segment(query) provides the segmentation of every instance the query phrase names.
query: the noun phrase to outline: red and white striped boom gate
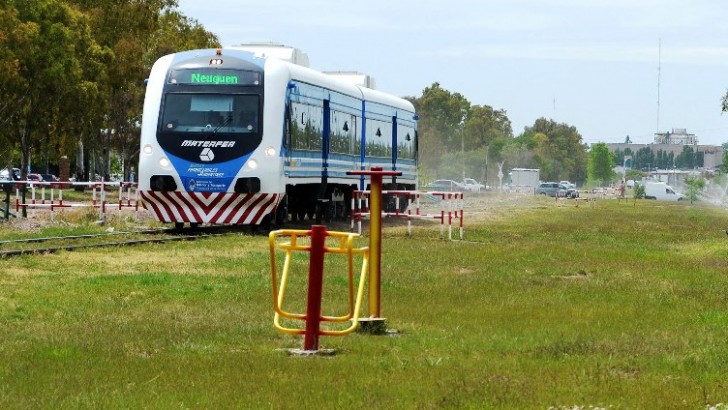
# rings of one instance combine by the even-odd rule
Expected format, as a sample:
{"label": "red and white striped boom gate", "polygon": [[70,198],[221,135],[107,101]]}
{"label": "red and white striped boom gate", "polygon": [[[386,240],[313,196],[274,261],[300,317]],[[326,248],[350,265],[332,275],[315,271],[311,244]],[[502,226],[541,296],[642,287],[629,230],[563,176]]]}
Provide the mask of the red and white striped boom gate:
{"label": "red and white striped boom gate", "polygon": [[[448,239],[452,241],[452,227],[454,222],[459,225],[459,238],[463,239],[464,196],[462,192],[448,192],[393,190],[383,190],[381,194],[396,198],[394,212],[382,212],[382,217],[402,218],[407,219],[408,235],[412,236],[412,220],[419,219],[440,221],[440,231],[443,236],[447,225]],[[351,228],[352,232],[356,222],[358,234],[362,234],[361,221],[370,217],[369,196],[371,191],[365,190],[357,190],[353,192],[350,206],[351,216]],[[422,197],[439,200],[440,213],[426,213],[421,206]],[[403,201],[407,206],[402,208]]]}
{"label": "red and white striped boom gate", "polygon": [[[131,208],[137,213],[139,209],[139,197],[137,189],[138,184],[131,182],[49,182],[27,181],[13,181],[15,189],[15,207],[16,213],[22,209],[49,209],[51,213],[51,220],[53,220],[56,209],[91,207],[99,209],[100,219],[105,220],[107,209],[116,209],[120,211],[124,208]],[[63,201],[63,190],[76,187],[90,187],[92,191],[92,203]],[[107,191],[118,191],[118,201],[108,198]],[[27,189],[24,196],[21,192],[22,188]]]}

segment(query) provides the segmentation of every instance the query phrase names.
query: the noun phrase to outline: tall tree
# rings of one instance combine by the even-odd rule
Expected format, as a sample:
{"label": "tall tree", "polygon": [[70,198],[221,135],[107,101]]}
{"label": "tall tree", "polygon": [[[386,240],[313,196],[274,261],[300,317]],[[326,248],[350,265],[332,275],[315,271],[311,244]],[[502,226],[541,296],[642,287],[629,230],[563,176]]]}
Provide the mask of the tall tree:
{"label": "tall tree", "polygon": [[20,53],[26,44],[28,38],[34,30],[33,26],[27,25],[19,20],[17,9],[12,4],[5,4],[0,7],[0,169],[7,164],[12,165],[15,146],[14,139],[15,135],[10,126],[15,124],[14,120],[19,113],[20,106],[27,97],[23,92],[25,82],[21,72]]}
{"label": "tall tree", "polygon": [[460,151],[463,140],[463,124],[471,103],[459,93],[452,93],[442,88],[438,82],[429,87],[425,88],[421,97],[417,98],[410,98],[414,105],[420,117],[418,125],[419,135],[419,156],[422,167],[432,170],[437,170],[440,165],[442,155],[447,152]]}
{"label": "tall tree", "polygon": [[544,180],[567,180],[582,182],[586,179],[587,151],[587,146],[582,142],[582,138],[576,128],[564,123],[558,123],[549,119],[541,118],[536,120],[532,127],[526,127],[523,133],[515,139],[533,151],[533,163],[528,166],[541,168],[541,175]]}
{"label": "tall tree", "polygon": [[615,165],[615,155],[609,149],[606,143],[600,143],[592,144],[589,154],[588,169],[588,184],[596,186],[612,182],[615,176],[614,170],[613,169]]}
{"label": "tall tree", "polygon": [[675,167],[682,169],[692,169],[696,167],[697,163],[697,158],[696,154],[694,150],[691,146],[684,146],[682,151],[675,159]]}
{"label": "tall tree", "polygon": [[467,113],[464,124],[465,140],[465,151],[483,148],[489,146],[498,138],[513,138],[513,133],[510,121],[505,110],[495,110],[491,107],[487,105],[480,106],[476,105],[470,107]]}
{"label": "tall tree", "polygon": [[97,82],[103,69],[97,62],[101,60],[99,48],[91,35],[87,17],[59,0],[39,0],[30,2],[22,0],[12,0],[11,5],[17,12],[18,30],[23,32],[22,54],[16,51],[16,57],[22,55],[18,60],[18,71],[21,78],[17,91],[18,99],[15,104],[15,113],[11,118],[11,129],[14,134],[13,140],[19,142],[22,155],[21,162],[23,173],[27,171],[33,151],[38,151],[42,139],[48,142],[50,129],[62,129],[74,123],[73,119],[83,115],[90,106],[78,102],[94,101],[98,91]]}
{"label": "tall tree", "polygon": [[[480,179],[487,183],[488,178],[494,178],[496,174],[497,162],[502,148],[502,144],[513,138],[511,123],[505,110],[495,110],[487,105],[476,105],[469,108],[464,124],[463,163],[470,163],[470,169],[464,174]],[[492,152],[490,147],[494,148]]]}
{"label": "tall tree", "polygon": [[642,147],[635,153],[634,158],[634,167],[640,169],[644,168],[648,170],[656,167],[656,162],[654,153],[651,148],[647,147]]}
{"label": "tall tree", "polygon": [[104,173],[109,169],[109,152],[113,149],[120,154],[125,177],[129,177],[138,149],[142,105],[145,88],[143,80],[148,74],[154,61],[163,55],[192,48],[204,48],[220,46],[216,36],[208,32],[194,20],[187,18],[176,10],[177,0],[113,0],[113,6],[106,0],[66,0],[79,6],[91,16],[94,35],[102,45],[112,51],[112,60],[109,65],[108,81],[103,84],[106,96],[104,112],[83,134],[82,141],[96,155],[102,154],[94,171]]}

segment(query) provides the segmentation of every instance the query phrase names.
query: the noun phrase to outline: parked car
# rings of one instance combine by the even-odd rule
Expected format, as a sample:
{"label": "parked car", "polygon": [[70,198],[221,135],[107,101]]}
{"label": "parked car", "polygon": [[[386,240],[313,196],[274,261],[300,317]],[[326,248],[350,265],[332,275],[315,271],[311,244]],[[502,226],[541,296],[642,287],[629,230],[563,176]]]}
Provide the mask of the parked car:
{"label": "parked car", "polygon": [[43,181],[43,179],[41,175],[37,173],[29,173],[26,178],[27,181],[35,182],[39,182]]}
{"label": "parked car", "polygon": [[0,170],[0,180],[20,180],[21,174],[21,172],[19,168],[12,168],[12,176],[10,172],[7,168]]}
{"label": "parked car", "polygon": [[575,187],[575,185],[570,183],[567,181],[561,181],[560,184],[565,192],[564,195],[567,198],[578,198],[579,196],[579,192]]}
{"label": "parked car", "polygon": [[53,174],[41,174],[43,181],[48,182],[57,182],[61,180]]}
{"label": "parked car", "polygon": [[535,189],[535,194],[540,195],[546,195],[552,197],[563,197],[566,195],[567,189],[559,183],[553,182],[546,182],[541,184]]}
{"label": "parked car", "polygon": [[456,181],[450,180],[436,180],[431,183],[426,185],[425,188],[429,191],[454,192],[460,192],[465,190],[464,186]]}
{"label": "parked car", "polygon": [[481,192],[481,190],[485,190],[486,188],[485,186],[474,179],[470,178],[465,178],[462,185],[463,185],[465,191],[477,193]]}

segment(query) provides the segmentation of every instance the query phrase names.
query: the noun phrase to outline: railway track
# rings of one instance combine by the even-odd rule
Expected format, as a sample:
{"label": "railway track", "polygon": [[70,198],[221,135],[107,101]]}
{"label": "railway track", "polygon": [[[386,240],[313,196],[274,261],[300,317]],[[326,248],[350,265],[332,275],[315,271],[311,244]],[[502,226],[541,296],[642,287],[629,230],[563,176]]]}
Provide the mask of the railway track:
{"label": "railway track", "polygon": [[44,254],[53,253],[64,250],[69,251],[92,248],[130,246],[153,243],[163,243],[179,241],[186,241],[223,235],[233,232],[233,230],[219,227],[208,227],[191,230],[157,229],[94,234],[47,237],[0,241],[0,258],[5,258],[33,254]]}
{"label": "railway track", "polygon": [[[270,231],[262,227],[256,227],[237,225],[213,225],[184,229],[166,228],[100,233],[96,234],[74,235],[19,239],[15,240],[0,240],[0,259],[33,254],[48,254],[60,251],[69,251],[92,248],[130,246],[152,243],[163,243],[179,241],[187,241],[224,235],[242,233],[259,236],[267,236]],[[291,222],[286,225],[286,229],[308,229],[316,222],[310,221],[304,222]],[[347,222],[328,223],[330,229],[346,231],[349,229]]]}

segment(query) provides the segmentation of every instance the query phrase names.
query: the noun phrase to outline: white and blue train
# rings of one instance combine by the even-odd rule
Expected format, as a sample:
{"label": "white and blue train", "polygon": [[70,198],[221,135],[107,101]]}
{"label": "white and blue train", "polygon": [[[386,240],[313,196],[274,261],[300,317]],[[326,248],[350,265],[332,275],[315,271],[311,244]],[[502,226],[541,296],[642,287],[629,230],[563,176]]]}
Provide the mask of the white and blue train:
{"label": "white and blue train", "polygon": [[415,109],[409,101],[351,83],[297,64],[232,48],[187,51],[164,56],[155,63],[148,80],[143,114],[139,171],[139,190],[145,206],[158,220],[177,224],[239,224],[256,225],[274,222],[279,226],[289,220],[318,219],[345,216],[353,190],[366,188],[363,177],[346,175],[348,171],[380,166],[385,170],[401,171],[402,175],[385,179],[385,189],[414,190],[417,184],[417,138]]}

